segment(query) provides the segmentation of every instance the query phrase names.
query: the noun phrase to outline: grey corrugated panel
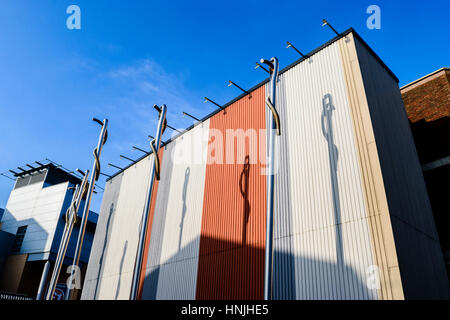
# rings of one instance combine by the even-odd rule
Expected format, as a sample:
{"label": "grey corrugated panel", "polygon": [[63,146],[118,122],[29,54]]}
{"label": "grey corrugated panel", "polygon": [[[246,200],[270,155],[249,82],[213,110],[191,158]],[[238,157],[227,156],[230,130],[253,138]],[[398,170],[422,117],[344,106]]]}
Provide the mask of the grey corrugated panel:
{"label": "grey corrugated panel", "polygon": [[195,299],[200,236],[202,214],[209,129],[209,119],[203,123],[165,147],[161,168],[161,179],[159,183],[150,243],[146,274],[142,299]]}
{"label": "grey corrugated panel", "polygon": [[357,52],[367,98],[382,171],[396,245],[405,298],[446,298],[448,294],[448,281],[445,270],[445,266],[435,226],[424,180],[407,117],[397,83],[360,42],[356,41]]}
{"label": "grey corrugated panel", "polygon": [[[292,274],[290,261],[293,257],[295,264],[294,274],[296,290],[295,299],[377,299],[377,292],[366,287],[366,270],[373,262],[368,223],[360,173],[339,50],[337,43],[333,43],[303,62],[290,69],[281,75],[277,90],[277,106],[283,123],[281,139],[281,169],[276,178],[276,210],[275,233],[276,237],[275,250],[288,253],[292,258],[284,260],[284,265],[275,267],[278,272]],[[331,95],[334,107],[331,119],[333,135],[328,138],[324,136],[321,125],[323,109],[322,100],[327,94]],[[286,295],[289,278],[274,277],[285,283],[277,284],[279,296]],[[282,199],[288,194],[290,200]]]}
{"label": "grey corrugated panel", "polygon": [[[2,223],[2,230],[15,234],[19,226],[28,225],[28,228],[19,253],[34,253],[47,252],[51,249],[54,236],[67,192],[68,182],[67,182],[45,188],[42,188],[42,183],[38,183],[22,187],[22,188],[12,190],[6,206]],[[35,241],[38,237],[40,241]],[[40,233],[39,237],[36,233]]]}
{"label": "grey corrugated panel", "polygon": [[82,299],[91,300],[96,298],[97,292],[101,285],[102,277],[103,264],[108,258],[108,252],[109,240],[111,236],[112,225],[114,224],[114,215],[122,181],[122,173],[106,183],[99,217],[94,237],[83,287],[82,292]]}
{"label": "grey corrugated panel", "polygon": [[[160,300],[174,299],[179,300],[194,300],[195,296],[197,281],[198,257],[197,257],[165,263],[157,266],[161,278],[158,284],[157,299]],[[181,249],[183,251],[185,250],[198,249],[198,245],[197,241],[193,241],[192,243],[193,249],[188,245]]]}
{"label": "grey corrugated panel", "polygon": [[[398,79],[395,75],[384,63],[381,59],[359,35],[353,28],[349,28],[332,39],[306,54],[307,57],[311,57],[322,50],[351,33],[361,41],[366,48],[370,51],[373,56],[398,83]],[[201,119],[201,122],[198,122],[185,129],[183,132],[175,135],[168,141],[165,143],[169,143],[189,131],[202,122],[207,120],[216,114],[221,111],[221,109],[217,109]],[[280,75],[288,71],[292,68],[301,63],[307,60],[308,58],[302,57],[291,63],[285,67],[280,71]],[[247,95],[247,93],[244,93],[226,103],[221,106],[224,108],[226,108]],[[266,79],[246,91],[251,93],[267,83],[270,79]],[[142,155],[142,157],[136,161],[140,161],[146,157]],[[117,172],[111,177],[114,177],[121,172]],[[133,165],[131,164],[126,167],[127,168]]]}
{"label": "grey corrugated panel", "polygon": [[[280,124],[282,135],[282,139],[276,136],[276,144],[275,151],[278,156],[275,157],[275,166],[278,173],[275,177],[274,198],[274,236],[273,285],[273,299],[278,300],[296,300],[295,279],[295,260],[293,242],[293,238],[288,236],[293,234],[292,229],[293,224],[292,221],[293,217],[291,207],[290,174],[289,176],[290,168],[289,158],[283,155],[289,154],[289,144],[288,144],[290,132],[285,115],[285,104],[279,103],[276,107],[280,115]],[[269,118],[270,112],[266,105],[266,128],[270,128]],[[277,94],[282,96],[276,100],[285,101],[285,90],[278,90]],[[266,97],[270,96],[270,82],[265,86]],[[267,135],[271,132],[267,130]]]}
{"label": "grey corrugated panel", "polygon": [[156,200],[153,219],[151,223],[151,231],[147,262],[145,273],[145,278],[141,296],[143,300],[154,300],[156,299],[159,276],[159,268],[155,267],[159,265],[162,252],[163,240],[167,215],[168,200],[170,192],[171,178],[173,166],[173,162],[171,160],[171,155],[173,147],[177,142],[170,144],[164,148],[161,166],[161,178],[158,184]]}
{"label": "grey corrugated panel", "polygon": [[107,259],[103,260],[102,281],[97,293],[97,299],[129,299],[132,278],[137,250],[139,233],[144,207],[145,197],[147,192],[149,175],[153,157],[149,155],[147,158],[132,166],[123,173],[117,204],[114,214],[114,223],[110,229],[110,235],[108,240]]}

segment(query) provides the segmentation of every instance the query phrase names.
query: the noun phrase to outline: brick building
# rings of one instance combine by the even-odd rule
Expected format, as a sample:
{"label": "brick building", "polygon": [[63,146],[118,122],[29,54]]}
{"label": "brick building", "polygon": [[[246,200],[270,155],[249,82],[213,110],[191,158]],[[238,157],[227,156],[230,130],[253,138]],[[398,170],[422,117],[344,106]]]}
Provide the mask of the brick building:
{"label": "brick building", "polygon": [[401,92],[410,123],[424,175],[431,204],[437,227],[441,245],[446,262],[447,272],[450,278],[450,235],[448,231],[450,224],[449,216],[450,210],[450,204],[448,200],[450,175],[450,68],[442,68],[401,88]]}

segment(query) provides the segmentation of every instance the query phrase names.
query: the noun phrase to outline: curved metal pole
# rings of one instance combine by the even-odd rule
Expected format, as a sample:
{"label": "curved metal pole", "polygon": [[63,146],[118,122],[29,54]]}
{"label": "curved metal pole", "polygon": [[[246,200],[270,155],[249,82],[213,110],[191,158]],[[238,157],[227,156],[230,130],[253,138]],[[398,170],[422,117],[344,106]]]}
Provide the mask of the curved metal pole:
{"label": "curved metal pole", "polygon": [[[97,181],[100,174],[100,163],[99,161],[103,145],[105,144],[107,137],[108,132],[107,130],[108,120],[104,119],[102,123],[100,120],[94,118],[93,120],[103,126],[102,127],[97,146],[94,150],[94,162],[89,182],[89,184],[82,216],[81,224],[79,230],[78,236],[71,273],[70,277],[72,277],[75,270],[75,266],[78,266],[81,254],[85,231],[88,219],[91,200],[93,191],[95,186],[95,182]],[[72,289],[68,288],[67,290],[66,299],[70,300],[70,297]]]}
{"label": "curved metal pole", "polygon": [[[147,192],[143,216],[141,224],[139,241],[133,276],[130,298],[132,300],[138,299],[139,283],[141,276],[145,243],[149,221],[149,213],[151,206],[151,202],[155,179],[160,174],[157,171],[159,166],[156,160],[152,167],[149,180],[149,187]],[[158,157],[161,141],[167,111],[167,107],[163,104],[161,109],[157,108],[160,114],[157,129],[156,138],[150,143],[154,143],[153,148],[156,152],[153,153],[154,157]]]}
{"label": "curved metal pole", "polygon": [[89,173],[88,169],[84,174],[84,176],[81,185],[82,186],[76,185],[71,204],[66,215],[66,224],[60,241],[60,245],[58,251],[50,282],[47,291],[46,300],[51,300],[53,296],[57,283],[64,260],[72,231],[77,218],[77,214],[81,203],[84,191],[87,186],[87,181]]}
{"label": "curved metal pole", "polygon": [[270,96],[267,98],[266,103],[270,110],[269,117],[269,138],[267,152],[269,160],[269,165],[267,177],[267,202],[266,225],[266,238],[265,259],[264,282],[264,299],[269,301],[272,297],[273,249],[273,220],[274,186],[275,135],[280,135],[280,129],[279,118],[275,108],[276,104],[276,86],[278,75],[278,59],[274,57],[269,61],[261,59],[261,62],[267,64],[269,68],[271,76],[270,81]]}
{"label": "curved metal pole", "polygon": [[54,266],[45,298],[45,300],[52,300],[53,296],[60,273],[66,250],[68,242],[73,227],[72,220],[73,215],[74,207],[76,211],[76,204],[80,194],[79,189],[79,185],[75,185],[75,190],[72,197],[72,201],[69,208],[68,207],[69,213],[65,215],[70,217],[68,221],[66,217],[66,222],[60,242]]}

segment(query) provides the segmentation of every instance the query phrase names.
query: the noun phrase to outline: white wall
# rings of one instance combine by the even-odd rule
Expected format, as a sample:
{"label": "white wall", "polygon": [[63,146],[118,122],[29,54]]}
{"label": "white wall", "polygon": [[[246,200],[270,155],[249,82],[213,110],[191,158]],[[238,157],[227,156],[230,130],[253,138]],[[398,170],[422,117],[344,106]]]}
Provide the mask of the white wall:
{"label": "white wall", "polygon": [[[275,215],[274,228],[275,272],[274,296],[279,299],[377,299],[377,290],[369,290],[366,285],[366,270],[373,262],[367,214],[365,209],[362,185],[346,88],[338,42],[335,42],[281,75],[277,88],[277,108],[280,114],[282,135],[278,141],[279,148],[279,171],[275,179]],[[331,129],[324,114],[324,101],[329,102],[330,96],[332,101]],[[332,135],[325,135],[323,131],[329,132],[332,128]],[[271,90],[266,84],[266,94]]]}
{"label": "white wall", "polygon": [[196,293],[196,286],[203,204],[209,132],[209,120],[207,120],[168,145],[164,152],[161,179],[159,185],[151,236],[150,246],[142,297],[144,299],[195,299]]}
{"label": "white wall", "polygon": [[48,187],[42,189],[43,183],[41,182],[12,190],[6,206],[4,215],[2,221],[2,230],[16,235],[18,227],[28,225],[21,249],[19,253],[38,253],[50,251],[57,224],[62,208],[66,194],[68,182]]}
{"label": "white wall", "polygon": [[104,245],[105,237],[104,231],[95,235],[91,256],[96,255],[103,255],[102,263],[89,264],[83,290],[82,299],[94,299],[117,299],[126,300],[130,298],[131,285],[139,237],[139,231],[142,218],[150,171],[153,157],[148,156],[108,182],[105,191],[105,195],[120,189],[117,198],[113,196],[104,199],[101,209],[99,221],[100,230],[104,230],[110,210],[111,204],[114,203],[113,222],[109,228],[109,233],[106,249]]}

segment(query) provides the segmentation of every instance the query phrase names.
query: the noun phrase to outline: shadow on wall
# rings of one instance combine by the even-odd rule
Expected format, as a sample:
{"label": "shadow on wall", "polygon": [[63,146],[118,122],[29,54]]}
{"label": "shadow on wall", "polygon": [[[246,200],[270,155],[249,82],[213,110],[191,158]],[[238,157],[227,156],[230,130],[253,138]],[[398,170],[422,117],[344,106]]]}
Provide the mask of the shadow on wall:
{"label": "shadow on wall", "polygon": [[128,240],[126,240],[124,245],[123,250],[122,256],[119,269],[119,277],[117,286],[116,291],[115,299],[116,301],[118,297],[120,292],[120,288],[122,273],[124,261],[126,255],[128,243]]}
{"label": "shadow on wall", "polygon": [[[241,299],[263,299],[264,267],[265,246],[257,247],[247,243],[247,230],[251,209],[249,198],[249,190],[250,160],[247,156],[239,176],[238,186],[242,201],[242,231],[242,241],[232,241],[201,234],[200,239],[202,254],[197,257],[185,258],[189,253],[197,252],[198,241],[191,242],[162,264],[152,267],[144,281],[150,285],[144,286],[143,299],[197,299],[202,300]],[[274,249],[273,299],[377,299],[377,289],[369,289],[366,284],[366,279],[361,278],[353,267],[345,263],[343,255],[343,247],[341,229],[341,211],[337,172],[338,150],[335,144],[332,122],[334,107],[331,94],[325,94],[322,99],[322,114],[321,119],[322,135],[327,139],[330,173],[330,188],[332,195],[335,230],[335,261],[326,261],[296,254],[292,238],[275,240]],[[292,219],[292,213],[283,213],[278,218]],[[260,230],[250,231],[265,234],[265,227],[261,226]],[[283,241],[288,241],[290,245],[276,246]],[[281,167],[289,165],[282,159]],[[241,228],[240,224],[236,222],[236,228]],[[235,230],[230,230],[230,234],[235,234]],[[287,249],[281,251],[278,247]]]}
{"label": "shadow on wall", "polygon": [[[102,274],[103,270],[103,262],[105,255],[106,248],[108,247],[110,234],[109,229],[110,231],[111,223],[115,210],[114,203],[112,203],[110,207],[109,213],[106,226],[105,237],[103,244],[103,249],[102,247],[101,255],[99,261],[99,266],[98,270],[97,279],[99,279]],[[97,294],[99,287],[100,281],[97,281],[95,287],[93,296],[95,300],[97,298]]]}
{"label": "shadow on wall", "polygon": [[186,202],[187,189],[189,181],[190,171],[190,167],[187,167],[185,171],[185,177],[183,186],[182,199],[182,209],[180,227],[179,237],[178,244],[178,250],[182,249],[181,248],[181,244],[183,231],[184,221],[186,214],[187,209]]}
{"label": "shadow on wall", "polygon": [[239,186],[240,192],[243,198],[243,209],[242,240],[242,245],[245,246],[247,239],[247,231],[251,208],[249,198],[249,184],[250,166],[249,155],[247,155],[244,162],[243,169],[240,175]]}
{"label": "shadow on wall", "polygon": [[334,142],[334,138],[332,120],[332,115],[335,108],[333,104],[332,95],[328,93],[329,94],[324,95],[322,99],[323,110],[321,118],[321,126],[323,135],[327,141],[328,148],[331,188],[333,203],[334,217],[336,241],[337,264],[340,265],[344,263],[343,254],[343,249],[341,227],[341,212],[337,169],[339,154],[338,149]]}
{"label": "shadow on wall", "polygon": [[[144,286],[143,299],[150,297],[158,299],[172,299],[225,300],[250,300],[263,298],[264,248],[203,236],[199,240],[210,248],[211,252],[198,257],[187,259],[185,253],[193,251],[198,244],[195,240],[162,264],[152,268],[152,272],[146,276],[145,282],[152,284]],[[283,296],[284,299],[373,299],[377,294],[367,288],[365,279],[360,279],[357,274],[351,266],[309,258],[283,252],[275,251],[274,255],[278,256],[278,263],[291,263],[297,266],[296,275],[297,283],[291,284],[296,288],[297,296]],[[273,288],[274,295],[273,299],[277,300],[281,298],[278,293],[284,291],[285,282],[283,280],[286,275],[278,274],[275,270]],[[193,265],[198,265],[199,268],[195,274]],[[229,248],[224,251],[216,250],[219,248]]]}

